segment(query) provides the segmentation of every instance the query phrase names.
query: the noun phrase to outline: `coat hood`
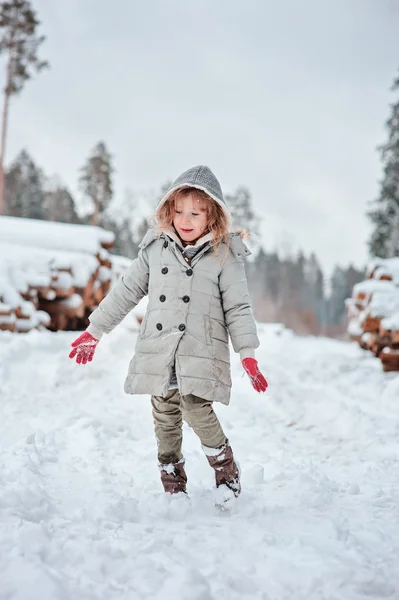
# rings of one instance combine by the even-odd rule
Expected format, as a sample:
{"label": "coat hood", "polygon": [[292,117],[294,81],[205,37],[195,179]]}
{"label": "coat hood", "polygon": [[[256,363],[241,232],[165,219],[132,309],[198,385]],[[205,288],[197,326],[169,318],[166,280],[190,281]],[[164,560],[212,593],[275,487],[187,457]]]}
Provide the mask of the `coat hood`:
{"label": "coat hood", "polygon": [[205,192],[214,200],[219,204],[229,218],[229,222],[231,222],[231,215],[224,198],[220,183],[209,167],[203,165],[199,165],[189,169],[175,179],[159,203],[157,208],[160,208],[170,196],[173,192],[180,188],[189,187],[194,187]]}

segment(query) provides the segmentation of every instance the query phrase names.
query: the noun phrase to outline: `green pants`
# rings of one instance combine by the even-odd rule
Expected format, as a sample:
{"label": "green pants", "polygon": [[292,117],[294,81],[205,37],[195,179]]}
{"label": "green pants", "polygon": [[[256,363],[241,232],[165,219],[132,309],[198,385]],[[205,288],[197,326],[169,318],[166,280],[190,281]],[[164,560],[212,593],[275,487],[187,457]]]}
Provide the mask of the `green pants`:
{"label": "green pants", "polygon": [[165,397],[155,396],[151,398],[156,437],[158,446],[158,459],[161,464],[175,463],[182,459],[182,427],[183,419],[193,430],[199,438],[203,446],[210,448],[218,448],[226,444],[226,437],[210,402],[193,395],[181,396],[177,389],[169,391]]}

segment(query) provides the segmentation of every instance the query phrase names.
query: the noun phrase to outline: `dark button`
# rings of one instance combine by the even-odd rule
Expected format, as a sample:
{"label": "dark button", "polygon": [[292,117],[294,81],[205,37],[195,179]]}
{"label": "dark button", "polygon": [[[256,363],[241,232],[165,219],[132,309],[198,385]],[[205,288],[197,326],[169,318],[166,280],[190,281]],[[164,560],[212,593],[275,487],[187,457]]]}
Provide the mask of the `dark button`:
{"label": "dark button", "polygon": [[162,330],[162,328],[163,328],[161,323],[157,323],[156,327],[158,330]]}
{"label": "dark button", "polygon": [[190,297],[186,295],[184,296],[183,296],[182,300],[186,303],[188,303],[190,301]]}
{"label": "dark button", "polygon": [[180,324],[179,326],[179,330],[182,331],[184,331],[186,327],[184,324]]}
{"label": "dark button", "polygon": [[166,298],[166,297],[165,295],[161,295],[159,299],[161,302],[165,302]]}
{"label": "dark button", "polygon": [[193,271],[192,269],[188,269],[187,271],[186,269],[186,275],[188,276],[192,276],[193,272]]}
{"label": "dark button", "polygon": [[166,240],[163,245],[164,248],[167,248],[168,247],[168,243]]}
{"label": "dark button", "polygon": [[161,274],[166,274],[168,273],[168,269],[167,267],[163,267],[161,272],[163,273]]}

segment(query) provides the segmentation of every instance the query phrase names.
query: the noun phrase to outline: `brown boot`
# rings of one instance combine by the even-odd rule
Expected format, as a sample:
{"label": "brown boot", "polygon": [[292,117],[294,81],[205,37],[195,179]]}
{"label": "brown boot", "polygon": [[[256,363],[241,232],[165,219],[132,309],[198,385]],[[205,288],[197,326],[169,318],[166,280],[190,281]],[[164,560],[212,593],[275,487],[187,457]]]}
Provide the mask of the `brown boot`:
{"label": "brown boot", "polygon": [[161,475],[161,480],[165,492],[172,494],[176,494],[180,492],[186,493],[187,476],[186,475],[184,458],[179,461],[180,462],[167,464],[159,464],[159,467]]}
{"label": "brown boot", "polygon": [[240,474],[239,469],[234,459],[232,449],[227,439],[225,445],[220,448],[214,449],[203,446],[203,448],[210,466],[214,469],[215,473],[216,487],[218,488],[223,485],[227,486],[234,494],[235,497],[238,497],[241,491],[240,478]]}

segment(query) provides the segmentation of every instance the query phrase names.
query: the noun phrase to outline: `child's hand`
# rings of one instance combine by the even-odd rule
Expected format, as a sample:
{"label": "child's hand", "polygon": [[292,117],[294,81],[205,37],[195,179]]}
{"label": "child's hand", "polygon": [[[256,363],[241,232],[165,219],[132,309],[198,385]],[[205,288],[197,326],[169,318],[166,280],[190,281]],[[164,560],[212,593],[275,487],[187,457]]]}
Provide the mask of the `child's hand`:
{"label": "child's hand", "polygon": [[76,355],[76,362],[79,364],[85,364],[92,361],[96,347],[99,341],[86,331],[82,334],[71,344],[73,348],[69,355],[72,360]]}
{"label": "child's hand", "polygon": [[249,357],[242,360],[242,364],[244,369],[248,375],[251,381],[252,385],[257,392],[264,392],[267,390],[268,384],[265,378],[260,371],[258,367],[258,363],[256,359],[251,357]]}

